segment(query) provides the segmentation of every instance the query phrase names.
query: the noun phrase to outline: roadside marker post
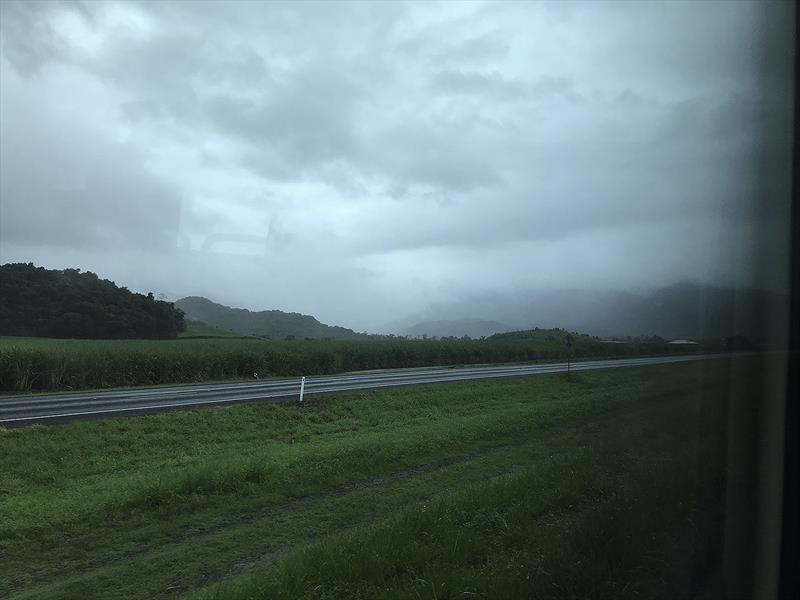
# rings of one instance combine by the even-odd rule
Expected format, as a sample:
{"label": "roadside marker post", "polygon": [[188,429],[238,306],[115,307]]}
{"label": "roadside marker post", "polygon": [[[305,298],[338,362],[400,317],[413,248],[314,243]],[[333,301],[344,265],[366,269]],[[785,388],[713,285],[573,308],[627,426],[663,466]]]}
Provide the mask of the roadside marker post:
{"label": "roadside marker post", "polygon": [[573,344],[574,340],[573,336],[568,332],[564,339],[565,344],[568,349],[568,365],[567,378],[571,380],[571,361],[573,349]]}
{"label": "roadside marker post", "polygon": [[300,396],[299,401],[302,402],[303,400],[305,381],[305,376],[301,376],[300,392]]}

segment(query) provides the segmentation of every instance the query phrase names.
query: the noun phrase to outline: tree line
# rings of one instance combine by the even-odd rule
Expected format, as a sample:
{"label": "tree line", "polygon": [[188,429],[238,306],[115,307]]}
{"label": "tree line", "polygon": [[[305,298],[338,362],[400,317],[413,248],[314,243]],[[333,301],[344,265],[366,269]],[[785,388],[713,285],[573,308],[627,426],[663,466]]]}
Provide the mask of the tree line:
{"label": "tree line", "polygon": [[82,272],[78,269],[51,270],[28,263],[0,264],[0,336],[35,336],[63,338],[126,339],[172,339],[185,330],[184,313],[171,303],[157,300],[150,294],[145,295],[133,292],[91,272]]}

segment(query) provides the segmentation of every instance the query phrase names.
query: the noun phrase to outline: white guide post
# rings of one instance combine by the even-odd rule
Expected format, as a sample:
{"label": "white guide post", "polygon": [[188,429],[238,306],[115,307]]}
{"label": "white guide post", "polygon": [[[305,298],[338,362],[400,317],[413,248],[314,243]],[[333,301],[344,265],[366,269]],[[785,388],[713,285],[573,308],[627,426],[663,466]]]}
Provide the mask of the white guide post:
{"label": "white guide post", "polygon": [[305,381],[305,376],[303,376],[302,378],[301,376],[300,392],[300,396],[299,401],[302,402],[303,400]]}

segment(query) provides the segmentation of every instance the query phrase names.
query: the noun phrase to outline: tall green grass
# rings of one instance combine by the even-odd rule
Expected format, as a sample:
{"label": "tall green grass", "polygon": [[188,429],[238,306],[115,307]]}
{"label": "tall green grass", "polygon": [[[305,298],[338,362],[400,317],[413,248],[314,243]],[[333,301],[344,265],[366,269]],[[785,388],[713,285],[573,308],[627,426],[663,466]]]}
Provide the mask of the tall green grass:
{"label": "tall green grass", "polygon": [[[443,447],[450,451],[463,450],[498,440],[512,438],[546,424],[596,413],[605,406],[596,404],[616,388],[631,389],[631,381],[609,379],[609,388],[600,393],[582,394],[590,391],[577,380],[569,391],[570,401],[567,405],[559,396],[539,399],[534,405],[521,398],[507,399],[492,393],[492,384],[462,384],[460,402],[477,402],[473,407],[448,404],[428,398],[424,407],[414,402],[415,393],[395,395],[412,399],[409,405],[397,408],[397,420],[385,413],[382,406],[367,406],[372,395],[362,396],[361,411],[338,423],[340,432],[303,443],[310,435],[295,411],[273,406],[269,412],[277,421],[286,419],[284,435],[269,434],[276,424],[267,422],[265,432],[247,445],[220,443],[216,452],[183,454],[176,448],[176,457],[164,456],[155,469],[150,462],[146,468],[127,468],[106,473],[102,478],[75,482],[62,478],[57,496],[49,484],[24,494],[12,494],[0,503],[0,537],[25,537],[42,530],[57,529],[78,520],[124,518],[152,510],[187,508],[202,499],[258,493],[301,494],[313,492],[321,480],[328,486],[346,481],[355,474],[365,478],[381,472],[388,467],[405,468],[426,457],[436,457]],[[46,478],[54,476],[50,457],[41,461]],[[18,465],[6,464],[7,471],[30,479],[32,475],[21,472]],[[549,387],[546,381],[543,386],[523,386],[532,389]],[[46,448],[52,444],[45,439],[40,442]],[[53,447],[53,457],[59,456],[57,447]],[[456,399],[450,392],[445,397]]]}
{"label": "tall green grass", "polygon": [[[287,556],[285,561],[219,588],[222,597],[239,597],[239,587],[261,598],[284,583],[300,597],[416,597],[460,597],[454,591],[480,592],[491,598],[490,588],[526,591],[525,570],[538,555],[554,561],[541,563],[562,588],[588,568],[569,567],[592,556],[589,549],[613,533],[625,552],[615,557],[616,545],[601,546],[593,581],[613,566],[612,580],[629,583],[642,578],[629,570],[656,530],[630,531],[626,519],[640,513],[629,527],[647,524],[648,509],[659,515],[649,523],[667,527],[669,509],[691,510],[696,503],[685,486],[701,479],[718,484],[719,464],[702,449],[722,433],[724,420],[712,412],[700,419],[703,407],[723,401],[731,361],[744,373],[750,366],[746,358],[579,374],[570,380],[557,376],[400,389],[328,398],[299,405],[251,405],[0,431],[0,597],[25,598],[170,598],[253,563]],[[506,537],[508,530],[552,536],[552,545],[521,547],[524,541]],[[368,572],[339,570],[336,553],[369,566]],[[643,473],[675,489],[658,489],[654,503]],[[315,546],[308,543],[324,534],[336,534]],[[313,562],[328,555],[330,571]],[[591,529],[600,514],[606,525]],[[453,547],[457,562],[445,562]],[[353,527],[378,522],[373,530]],[[583,522],[591,536],[582,541]],[[527,488],[530,499],[516,493]]]}
{"label": "tall green grass", "polygon": [[[276,376],[319,375],[358,370],[551,360],[564,358],[569,354],[561,339],[550,335],[551,339],[515,340],[463,340],[441,341],[419,340],[321,341],[276,341],[240,339],[128,340],[123,341],[59,340],[36,338],[0,338],[0,390],[11,392],[72,390],[180,383]],[[579,336],[572,351],[573,358],[650,355],[687,352],[686,347],[650,342],[633,342],[622,344],[605,344],[586,336]],[[694,351],[706,349],[695,346]]]}
{"label": "tall green grass", "polygon": [[[697,430],[695,416],[683,398],[677,402],[684,414],[666,406],[620,418],[619,425],[609,427],[608,435],[501,479],[473,485],[427,504],[413,506],[384,522],[336,535],[302,548],[276,563],[188,596],[194,600],[379,598],[397,600],[404,598],[451,600],[467,598],[514,599],[518,598],[567,599],[671,598],[690,597],[697,592],[690,578],[706,568],[703,549],[721,541],[722,462],[720,421],[711,419],[707,430]],[[721,418],[723,397],[717,392],[704,400],[716,418]]]}

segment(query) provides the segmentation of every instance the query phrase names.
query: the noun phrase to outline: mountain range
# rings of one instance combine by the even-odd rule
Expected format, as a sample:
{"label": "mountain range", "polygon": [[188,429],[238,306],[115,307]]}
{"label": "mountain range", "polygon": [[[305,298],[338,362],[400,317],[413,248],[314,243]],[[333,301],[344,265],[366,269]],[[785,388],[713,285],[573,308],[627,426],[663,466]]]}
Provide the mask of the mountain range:
{"label": "mountain range", "polygon": [[[605,337],[655,335],[667,338],[707,339],[743,335],[753,339],[763,338],[766,311],[783,305],[787,297],[763,290],[723,288],[688,282],[674,284],[649,293],[573,290],[542,290],[511,294],[490,294],[465,298],[457,302],[432,306],[424,314],[396,321],[385,330],[411,337],[479,337],[516,330],[559,327]],[[188,319],[247,335],[258,335],[272,338],[363,339],[371,336],[346,328],[322,323],[312,316],[275,310],[253,311],[221,305],[205,298],[193,296],[178,300],[174,305],[186,313]],[[453,314],[473,315],[469,318],[453,319],[448,317]]]}
{"label": "mountain range", "polygon": [[[717,338],[740,335],[756,339],[763,338],[766,311],[779,309],[786,304],[787,297],[774,292],[756,289],[736,289],[711,286],[690,282],[681,282],[647,293],[589,290],[534,290],[522,292],[474,295],[457,301],[433,305],[423,313],[389,324],[388,329],[404,333],[426,333],[430,335],[463,335],[464,322],[491,323],[501,331],[559,327],[605,337],[622,336],[657,335],[668,339],[685,338],[694,339]],[[454,315],[471,315],[471,319],[448,319]]]}

